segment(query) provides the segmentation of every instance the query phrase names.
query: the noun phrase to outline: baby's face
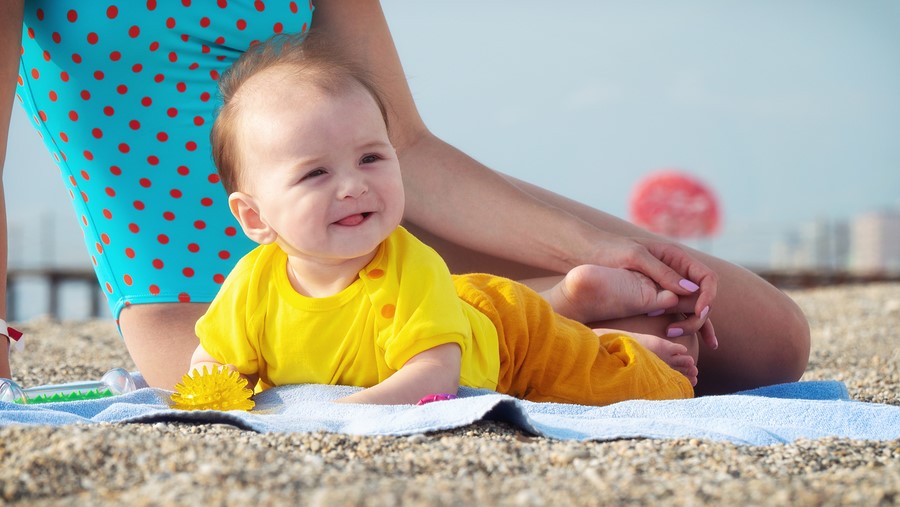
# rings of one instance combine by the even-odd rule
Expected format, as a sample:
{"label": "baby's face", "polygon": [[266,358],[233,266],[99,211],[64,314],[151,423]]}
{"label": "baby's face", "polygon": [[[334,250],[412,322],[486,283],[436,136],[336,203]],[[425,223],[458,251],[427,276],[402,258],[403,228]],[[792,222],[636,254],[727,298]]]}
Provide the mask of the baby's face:
{"label": "baby's face", "polygon": [[404,206],[404,194],[397,155],[390,142],[384,121],[374,99],[360,85],[334,95],[309,85],[298,85],[293,78],[276,77],[267,83],[265,92],[247,97],[238,130],[241,147],[244,191],[253,196],[258,204],[261,218],[278,234],[277,242],[289,256],[328,262],[360,258],[372,254],[378,246],[401,222]]}

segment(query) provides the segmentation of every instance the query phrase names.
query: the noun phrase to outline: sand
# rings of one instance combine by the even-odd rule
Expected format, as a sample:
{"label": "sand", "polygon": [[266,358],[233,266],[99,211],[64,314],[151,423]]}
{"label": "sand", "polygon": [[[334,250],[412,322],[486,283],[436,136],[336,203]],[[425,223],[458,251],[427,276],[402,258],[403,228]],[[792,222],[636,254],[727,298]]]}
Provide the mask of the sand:
{"label": "sand", "polygon": [[[220,425],[154,424],[105,424],[59,427],[0,426],[0,505],[174,505],[206,503],[210,505],[460,505],[656,505],[891,505],[900,504],[900,440],[871,442],[829,438],[798,441],[788,445],[744,446],[701,440],[623,440],[608,442],[574,442],[537,438],[500,423],[484,422],[451,431],[406,437],[357,437],[322,433],[263,435]],[[873,284],[788,291],[806,311],[812,326],[813,352],[805,379],[835,379],[845,382],[854,400],[900,405],[900,284]],[[112,367],[134,368],[110,321],[60,322],[40,319],[19,324],[31,337],[27,352],[13,357],[15,380],[24,386],[96,378]]]}

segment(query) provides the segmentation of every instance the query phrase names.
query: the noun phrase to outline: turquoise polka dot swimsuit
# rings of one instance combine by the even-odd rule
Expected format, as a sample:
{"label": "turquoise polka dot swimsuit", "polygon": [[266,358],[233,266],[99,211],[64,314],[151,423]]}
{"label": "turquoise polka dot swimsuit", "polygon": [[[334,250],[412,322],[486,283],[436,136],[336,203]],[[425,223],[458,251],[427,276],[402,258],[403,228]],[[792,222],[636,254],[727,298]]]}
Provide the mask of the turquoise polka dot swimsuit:
{"label": "turquoise polka dot swimsuit", "polygon": [[210,302],[236,261],[253,247],[227,209],[227,198],[212,164],[209,146],[209,133],[217,105],[217,79],[249,45],[281,32],[305,32],[310,26],[313,8],[310,0],[173,0],[64,2],[60,0],[26,0],[17,96],[59,167],[71,197],[99,281],[115,318],[126,305],[169,302]]}

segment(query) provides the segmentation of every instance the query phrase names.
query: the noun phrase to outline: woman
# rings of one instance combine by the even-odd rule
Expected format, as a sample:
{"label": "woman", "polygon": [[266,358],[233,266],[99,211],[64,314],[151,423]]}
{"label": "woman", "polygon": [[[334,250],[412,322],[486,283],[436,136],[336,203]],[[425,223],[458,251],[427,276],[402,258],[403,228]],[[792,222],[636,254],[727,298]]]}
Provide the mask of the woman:
{"label": "woman", "polygon": [[[400,156],[407,199],[406,226],[440,252],[454,272],[483,271],[528,280],[538,290],[558,281],[558,275],[580,264],[628,268],[647,276],[641,296],[618,301],[604,315],[623,318],[659,310],[657,285],[680,296],[672,312],[684,312],[688,317],[669,326],[669,336],[702,332],[700,392],[723,392],[798,379],[805,368],[809,350],[809,330],[801,311],[784,294],[744,269],[669,242],[604,213],[488,169],[430,133],[417,112],[379,3],[371,0],[322,0],[313,6],[280,0],[192,5],[189,0],[164,8],[154,2],[91,5],[22,0],[0,6],[0,132],[5,140],[18,78],[19,96],[63,170],[98,273],[131,356],[150,384],[170,388],[178,381],[198,343],[192,329],[234,261],[250,247],[233,226],[208,158],[208,130],[214,108],[215,79],[248,44],[282,31],[304,31],[312,24],[325,41],[369,69],[388,101],[393,141]],[[621,298],[615,287],[604,287],[602,275],[584,280],[600,297],[600,302],[577,296],[576,305],[603,305]],[[0,347],[0,376],[10,376],[6,347]],[[6,274],[6,241],[0,241],[0,272]],[[0,302],[5,308],[5,291],[0,290]],[[715,315],[715,332],[707,318]]]}

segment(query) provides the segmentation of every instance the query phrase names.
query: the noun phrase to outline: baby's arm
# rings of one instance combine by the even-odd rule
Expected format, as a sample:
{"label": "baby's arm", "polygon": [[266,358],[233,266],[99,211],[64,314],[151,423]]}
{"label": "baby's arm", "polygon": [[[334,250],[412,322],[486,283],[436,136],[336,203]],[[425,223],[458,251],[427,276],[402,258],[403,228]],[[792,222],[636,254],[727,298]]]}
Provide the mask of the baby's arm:
{"label": "baby's arm", "polygon": [[191,363],[189,369],[189,374],[194,376],[194,371],[201,372],[205,366],[208,371],[214,371],[224,367],[229,369],[235,371],[248,381],[248,385],[252,387],[256,385],[258,379],[258,375],[251,375],[243,374],[236,369],[233,365],[227,364],[223,364],[210,355],[200,343],[192,354]]}
{"label": "baby's arm", "polygon": [[379,384],[335,401],[347,403],[388,404],[414,404],[426,395],[438,393],[457,393],[461,368],[461,348],[455,343],[447,343],[422,352],[411,358],[394,374]]}

